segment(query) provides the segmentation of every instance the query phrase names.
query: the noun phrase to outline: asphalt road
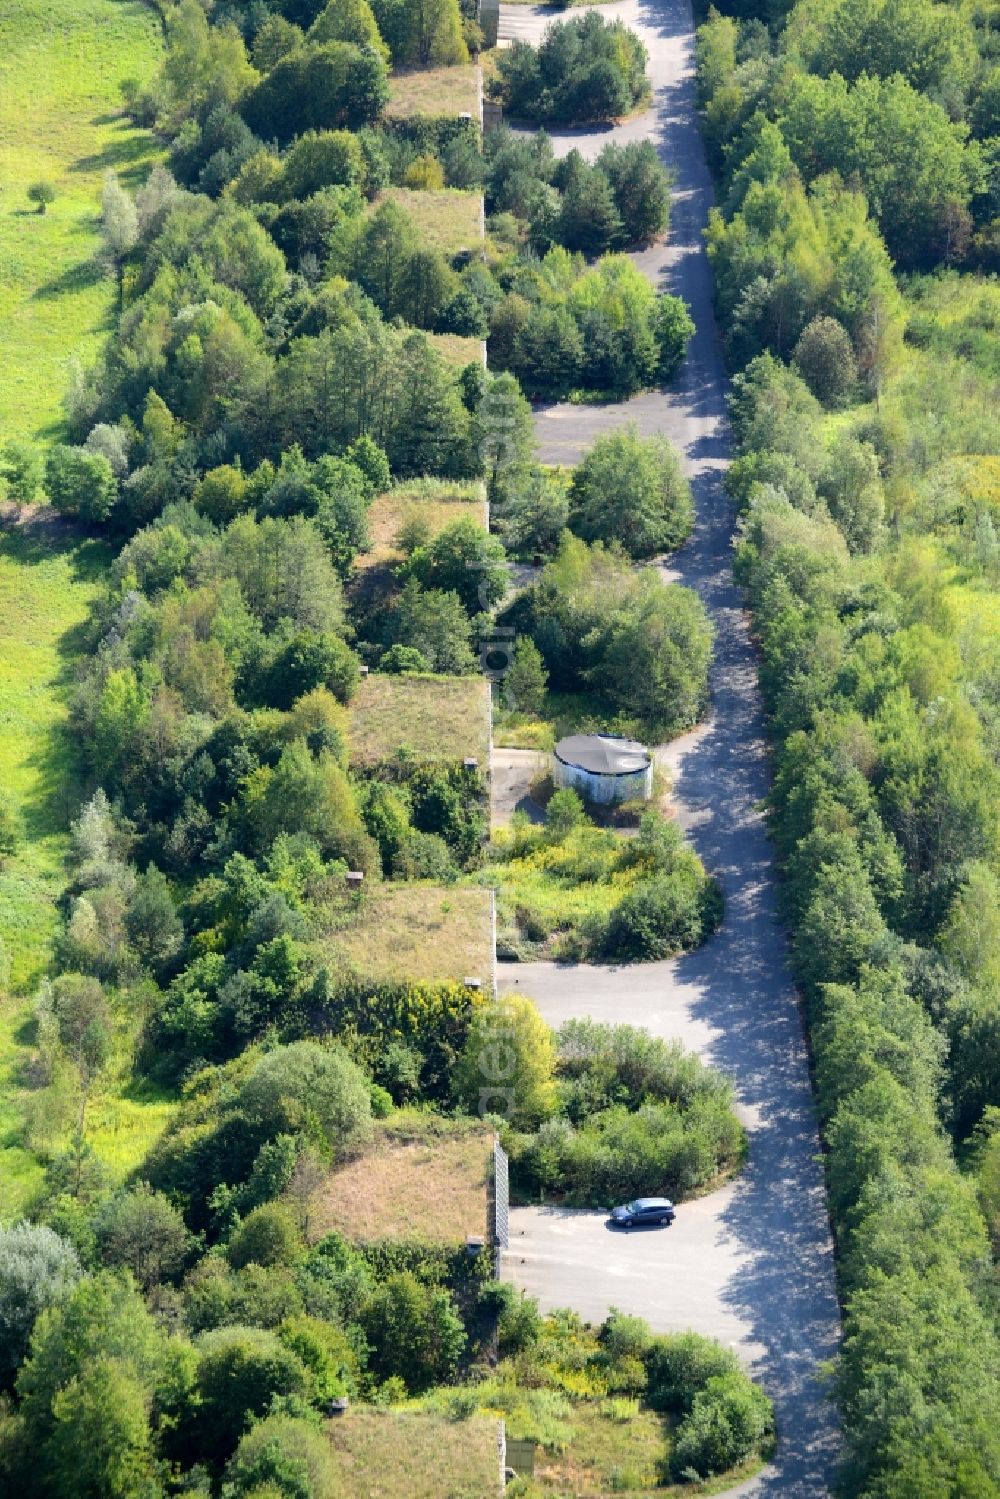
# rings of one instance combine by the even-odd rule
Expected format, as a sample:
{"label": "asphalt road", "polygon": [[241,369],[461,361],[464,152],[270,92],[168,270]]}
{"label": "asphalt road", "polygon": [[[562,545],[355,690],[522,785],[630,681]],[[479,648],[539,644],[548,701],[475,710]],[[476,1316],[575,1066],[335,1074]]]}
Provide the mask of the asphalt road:
{"label": "asphalt road", "polygon": [[[727,909],[721,930],[705,947],[670,963],[617,968],[502,965],[500,988],[528,993],[553,1025],[572,1015],[636,1024],[690,1046],[733,1077],[750,1135],[749,1167],[734,1185],[680,1209],[671,1229],[621,1236],[606,1229],[601,1215],[529,1208],[514,1210],[505,1273],[549,1308],[566,1304],[594,1319],[613,1305],[643,1314],[658,1331],[690,1328],[719,1337],[751,1364],[776,1404],[780,1442],[775,1467],[745,1491],[782,1499],[804,1499],[827,1492],[839,1448],[838,1424],[820,1369],[837,1351],[840,1329],[818,1139],[801,1018],[787,966],[786,939],[775,918],[772,855],[759,805],[769,780],[754,653],[730,568],[733,516],[719,482],[730,453],[725,411],[726,379],[711,299],[711,274],[702,239],[713,192],[697,125],[693,81],[693,24],[688,0],[628,0],[599,8],[639,31],[650,52],[652,109],[615,129],[553,132],[559,154],[574,146],[591,159],[608,140],[654,139],[675,180],[669,239],[634,257],[656,284],[686,298],[697,327],[675,387],[604,407],[555,405],[538,409],[535,425],[543,461],[575,463],[600,433],[631,419],[646,434],[665,432],[680,449],[695,494],[697,518],[694,536],[663,572],[699,590],[716,628],[709,723],[659,752],[671,768],[677,813],[707,867],[723,879]],[[501,11],[501,36],[538,37],[552,13],[516,6]]]}

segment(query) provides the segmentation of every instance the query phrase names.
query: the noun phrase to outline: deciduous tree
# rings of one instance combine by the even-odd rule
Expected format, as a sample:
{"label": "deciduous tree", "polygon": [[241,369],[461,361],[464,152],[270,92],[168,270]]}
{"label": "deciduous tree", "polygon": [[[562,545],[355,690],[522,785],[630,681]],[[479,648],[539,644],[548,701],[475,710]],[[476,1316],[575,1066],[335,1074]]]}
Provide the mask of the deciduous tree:
{"label": "deciduous tree", "polygon": [[642,439],[635,424],[600,437],[573,473],[569,491],[569,520],[571,529],[586,540],[618,541],[632,556],[645,556],[678,546],[689,535],[694,514],[690,490],[676,454],[665,438]]}
{"label": "deciduous tree", "polygon": [[531,1001],[523,996],[510,996],[475,1013],[452,1080],[455,1097],[469,1113],[496,1114],[518,1127],[537,1125],[555,1106],[554,1074],[555,1048],[552,1033]]}
{"label": "deciduous tree", "polygon": [[21,1221],[8,1228],[0,1229],[0,1383],[10,1382],[26,1355],[32,1330],[39,1315],[46,1307],[57,1304],[69,1294],[81,1274],[79,1259],[73,1247],[48,1226]]}

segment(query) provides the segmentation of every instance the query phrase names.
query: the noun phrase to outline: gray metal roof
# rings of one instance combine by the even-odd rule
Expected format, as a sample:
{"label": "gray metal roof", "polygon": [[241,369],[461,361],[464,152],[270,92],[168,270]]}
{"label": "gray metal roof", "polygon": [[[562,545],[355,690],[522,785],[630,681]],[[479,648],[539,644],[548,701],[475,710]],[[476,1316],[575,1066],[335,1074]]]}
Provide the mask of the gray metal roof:
{"label": "gray metal roof", "polygon": [[561,739],[555,748],[555,755],[561,762],[594,774],[609,775],[628,775],[645,770],[651,762],[650,752],[640,742],[610,735],[572,735]]}

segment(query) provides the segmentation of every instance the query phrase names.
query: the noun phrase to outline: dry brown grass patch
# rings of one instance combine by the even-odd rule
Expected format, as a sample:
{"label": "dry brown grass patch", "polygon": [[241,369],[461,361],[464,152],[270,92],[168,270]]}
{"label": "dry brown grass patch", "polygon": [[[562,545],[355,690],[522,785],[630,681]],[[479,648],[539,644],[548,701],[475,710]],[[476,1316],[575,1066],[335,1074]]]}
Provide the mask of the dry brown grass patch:
{"label": "dry brown grass patch", "polygon": [[333,1230],[358,1244],[390,1239],[413,1240],[449,1246],[462,1245],[470,1235],[486,1236],[493,1133],[490,1127],[477,1120],[458,1121],[405,1113],[377,1123],[373,1144],[363,1155],[334,1169],[314,1195],[309,1207],[309,1236],[314,1242]]}
{"label": "dry brown grass patch", "polygon": [[491,972],[491,930],[490,891],[479,888],[442,887],[418,883],[374,885],[357,905],[351,896],[332,910],[333,928],[323,943],[327,959],[335,967],[343,965],[375,981],[459,982],[467,977],[478,976],[486,988]]}
{"label": "dry brown grass patch", "polygon": [[423,1412],[358,1408],[330,1422],[328,1428],[338,1483],[337,1494],[364,1496],[368,1499],[495,1499],[500,1491],[497,1420],[480,1415],[459,1421]]}
{"label": "dry brown grass patch", "polygon": [[489,749],[490,683],[480,676],[452,677],[426,674],[398,675],[372,673],[361,681],[350,708],[350,761],[355,768],[370,767],[394,758],[402,749],[416,763],[453,763],[476,756],[483,771],[487,767]]}
{"label": "dry brown grass patch", "polygon": [[397,544],[403,526],[411,519],[417,518],[427,526],[430,536],[434,536],[447,526],[460,519],[471,518],[486,528],[487,518],[485,500],[480,496],[478,484],[442,482],[439,486],[421,483],[411,486],[402,485],[376,498],[369,510],[370,549],[357,557],[357,569],[363,570],[402,560],[403,553]]}
{"label": "dry brown grass patch", "polygon": [[395,72],[390,81],[390,100],[386,113],[389,117],[408,118],[421,115],[438,116],[469,114],[478,120],[478,91],[477,68],[471,64]]}

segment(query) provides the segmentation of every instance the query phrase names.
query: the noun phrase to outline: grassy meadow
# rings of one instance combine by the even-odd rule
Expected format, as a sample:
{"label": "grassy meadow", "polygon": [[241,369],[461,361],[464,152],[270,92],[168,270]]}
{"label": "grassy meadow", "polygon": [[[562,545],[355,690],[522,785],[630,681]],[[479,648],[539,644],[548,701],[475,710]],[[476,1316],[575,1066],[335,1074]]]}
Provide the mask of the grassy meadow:
{"label": "grassy meadow", "polygon": [[[99,203],[104,172],[113,168],[130,187],[142,180],[156,152],[151,136],[121,117],[120,83],[128,77],[146,79],[156,67],[160,43],[159,22],[153,10],[139,0],[20,0],[0,6],[0,438],[50,434],[58,424],[68,361],[75,354],[86,362],[94,357],[106,331],[114,300],[114,285],[96,266]],[[50,180],[59,195],[43,216],[27,200],[27,188],[38,179]]]}
{"label": "grassy meadow", "polygon": [[428,190],[392,187],[381,193],[374,206],[388,199],[395,200],[416,226],[422,247],[443,252],[448,258],[463,250],[472,250],[482,244],[483,197],[481,193],[454,189]]}
{"label": "grassy meadow", "polygon": [[402,754],[416,763],[453,763],[475,756],[483,769],[489,758],[490,685],[483,677],[454,677],[424,674],[388,675],[372,674],[362,680],[350,706],[350,757],[352,768],[358,769],[373,766]]}
{"label": "grassy meadow", "polygon": [[338,1494],[367,1494],[372,1499],[490,1499],[500,1489],[496,1420],[483,1416],[455,1419],[421,1412],[356,1408],[328,1424]]}
{"label": "grassy meadow", "polygon": [[760,1463],[750,1463],[714,1480],[673,1484],[664,1479],[671,1438],[671,1422],[632,1399],[614,1396],[603,1400],[578,1401],[572,1408],[573,1436],[564,1451],[536,1451],[534,1481],[526,1490],[525,1499],[573,1494],[574,1499],[601,1499],[610,1493],[627,1492],[635,1499],[690,1499],[726,1492],[759,1470]]}
{"label": "grassy meadow", "polygon": [[484,341],[477,338],[447,333],[432,333],[427,336],[431,343],[446,363],[460,369],[471,363],[483,363]]}
{"label": "grassy meadow", "polygon": [[[0,444],[13,438],[50,438],[57,433],[69,359],[92,360],[109,326],[115,288],[95,264],[102,178],[110,167],[134,187],[156,154],[151,137],[121,117],[120,83],[127,77],[146,79],[157,66],[161,31],[154,11],[139,0],[20,0],[0,6]],[[68,824],[79,802],[65,730],[66,695],[77,635],[110,557],[105,547],[43,517],[0,530],[0,784],[15,793],[25,822],[25,843],[0,872],[0,934],[10,962],[10,998],[0,994],[0,1220],[17,1216],[41,1181],[41,1163],[26,1143],[25,1118],[45,1095],[29,1089],[33,1033],[27,994],[50,961],[64,871]],[[117,1174],[132,1166],[161,1124],[164,1103],[115,1094],[94,1101],[88,1133],[99,1157]],[[42,216],[28,203],[27,188],[40,178],[51,182],[58,196]],[[51,1149],[63,1144],[58,1121],[50,1120]]]}

